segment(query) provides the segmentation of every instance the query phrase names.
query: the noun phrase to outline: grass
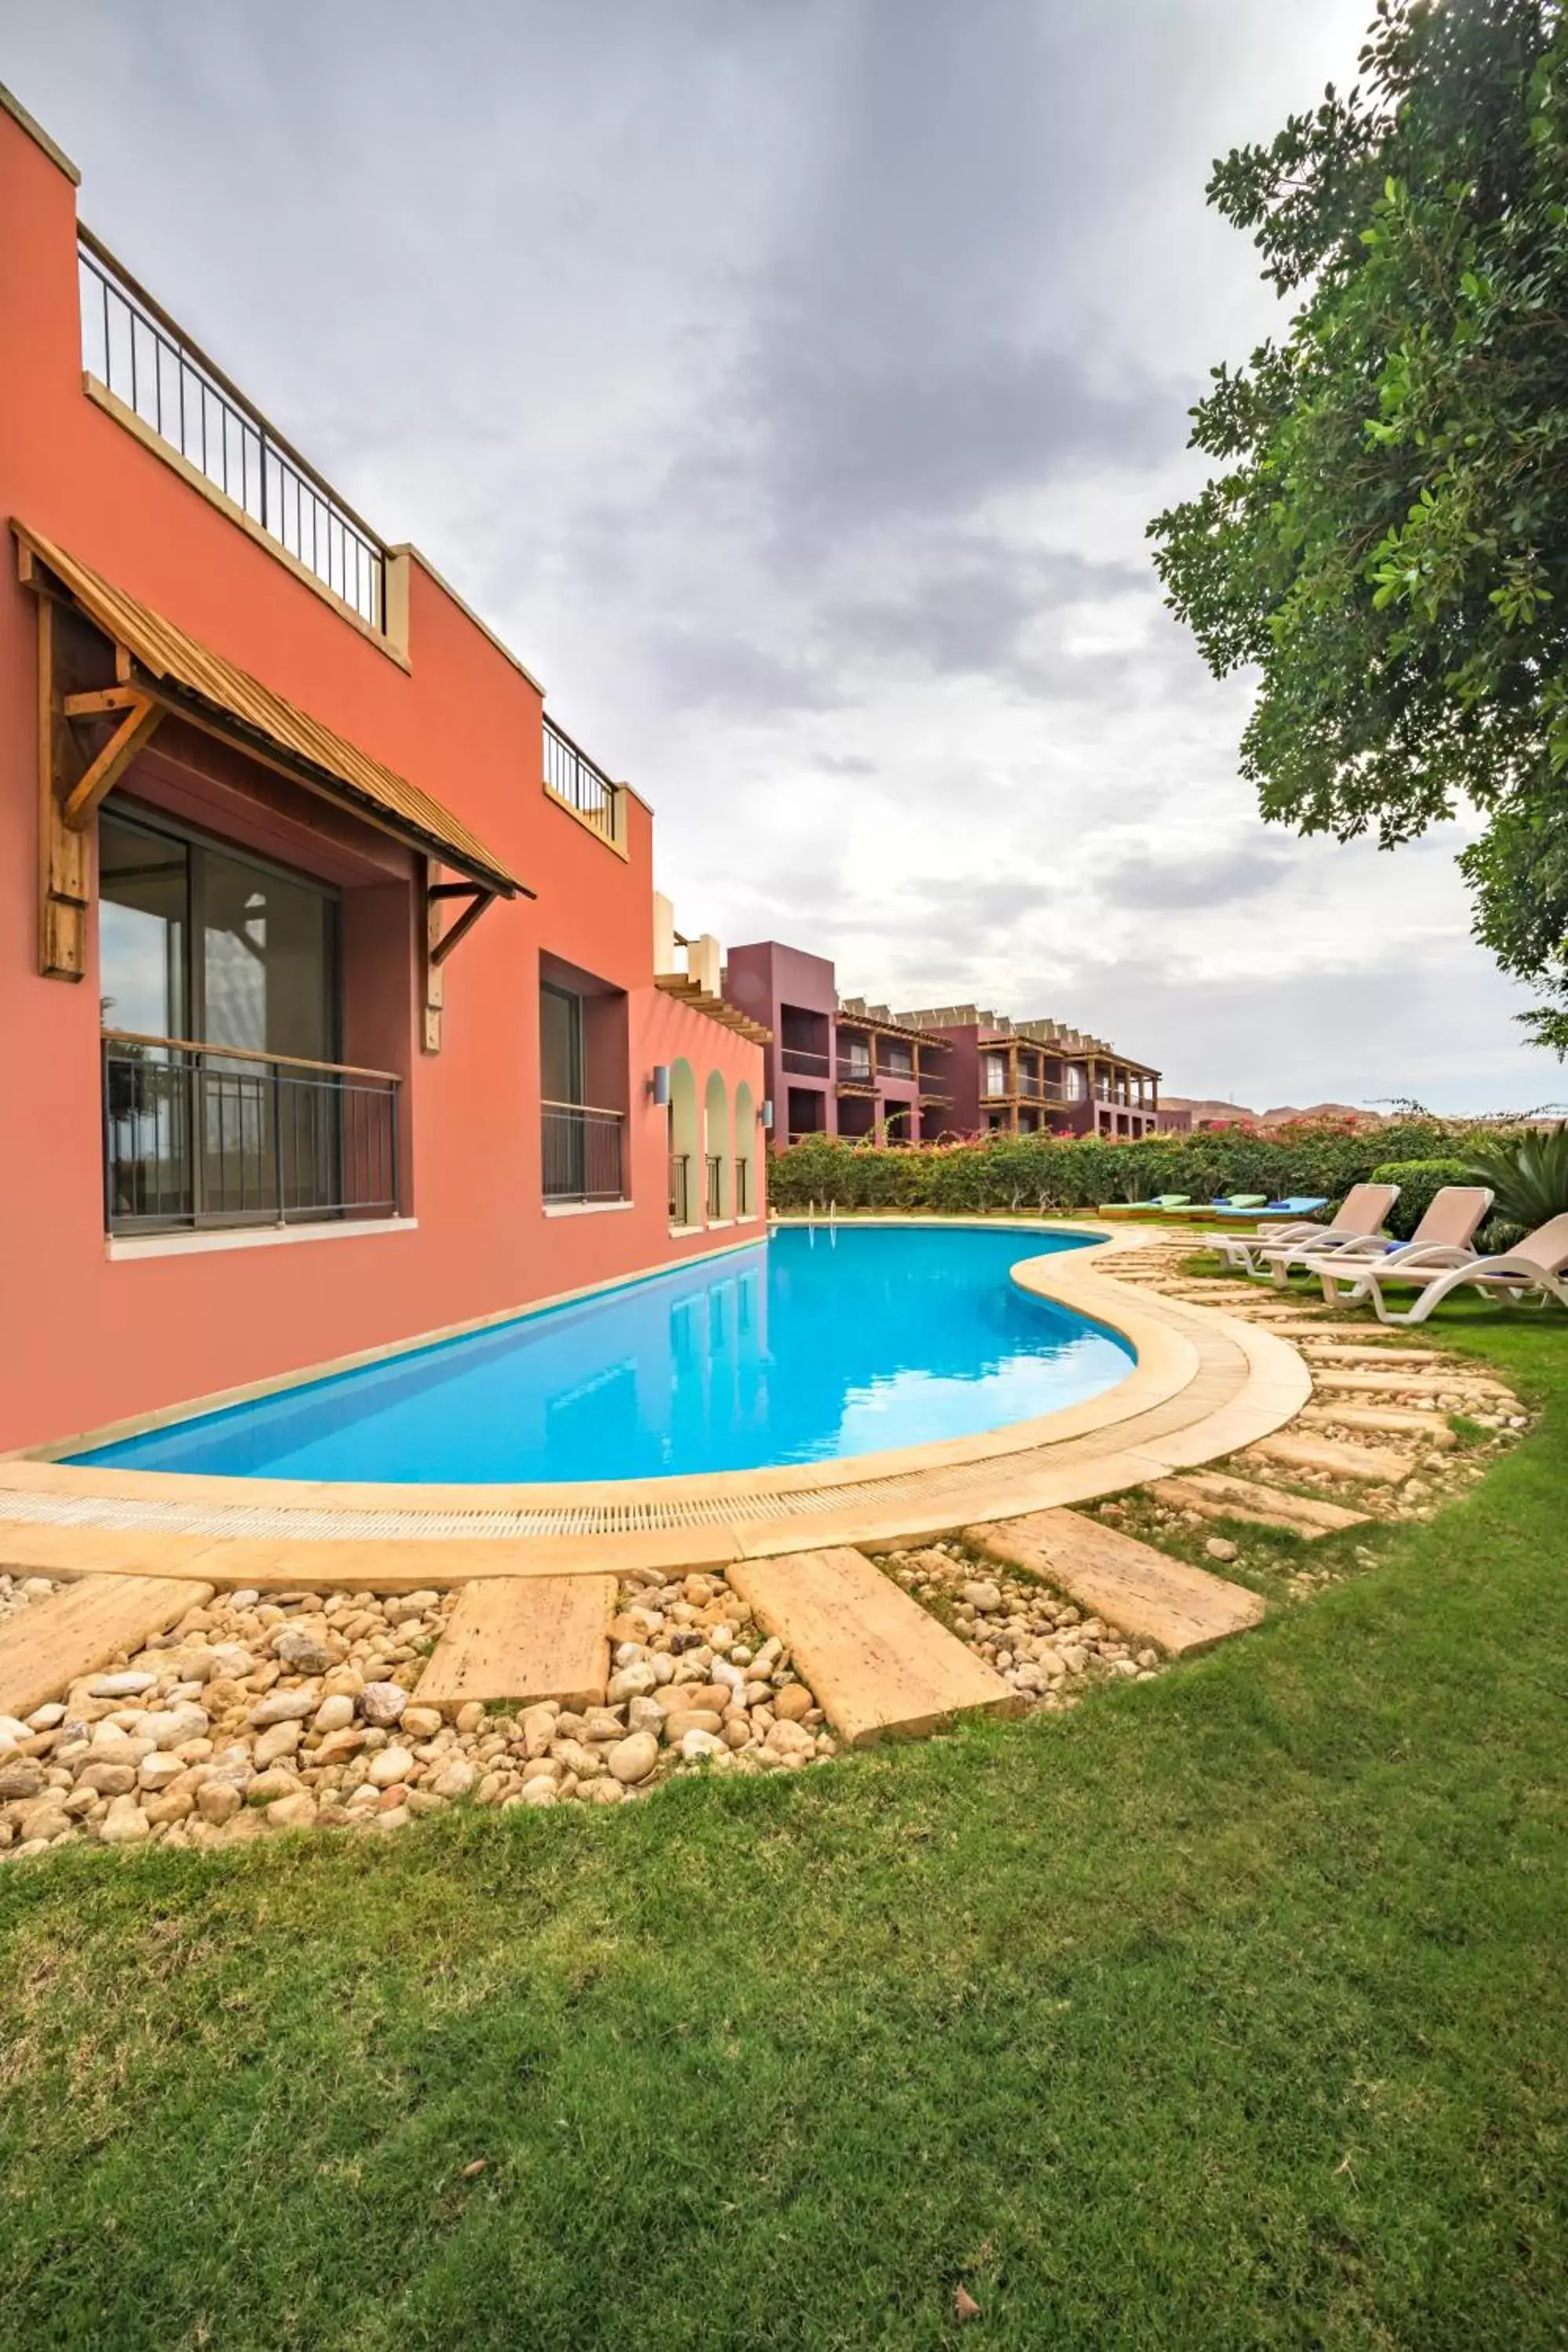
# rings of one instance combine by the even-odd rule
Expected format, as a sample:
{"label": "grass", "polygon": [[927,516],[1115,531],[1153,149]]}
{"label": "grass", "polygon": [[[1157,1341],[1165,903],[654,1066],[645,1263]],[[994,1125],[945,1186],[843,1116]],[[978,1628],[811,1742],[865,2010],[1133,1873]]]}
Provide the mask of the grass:
{"label": "grass", "polygon": [[[1563,1492],[1568,1473],[1568,1329],[1480,1315],[1443,1323],[1544,1409],[1541,1423],[1459,1506],[1388,1536],[1378,1565],[1218,1654],[1144,1685],[1105,1689],[1075,1713],[865,1756],[789,1780],[677,1784],[644,1805],[578,1813],[449,1814],[381,1843],[309,1837],[219,1856],[63,1854],[0,1872],[0,2346],[333,2352],[451,2346],[594,2352],[968,2347],[1521,2352],[1568,2343],[1568,2032]],[[961,2330],[952,2298],[962,2284],[982,2315]]]}

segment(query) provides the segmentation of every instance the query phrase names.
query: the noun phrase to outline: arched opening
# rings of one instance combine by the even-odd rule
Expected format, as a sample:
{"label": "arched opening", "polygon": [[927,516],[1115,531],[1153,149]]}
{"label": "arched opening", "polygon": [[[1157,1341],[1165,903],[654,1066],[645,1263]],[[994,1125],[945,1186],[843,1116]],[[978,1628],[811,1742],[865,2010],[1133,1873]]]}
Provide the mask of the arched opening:
{"label": "arched opening", "polygon": [[705,1097],[705,1156],[703,1202],[706,1217],[709,1223],[726,1221],[731,1217],[731,1157],[727,1091],[722,1076],[715,1070],[708,1076]]}
{"label": "arched opening", "polygon": [[671,1066],[668,1114],[669,1145],[669,1219],[672,1228],[694,1226],[701,1223],[701,1134],[694,1075],[688,1061],[678,1059]]}
{"label": "arched opening", "polygon": [[756,1106],[749,1083],[743,1080],[738,1086],[735,1096],[733,1163],[734,1214],[740,1219],[756,1215],[759,1206],[757,1178],[757,1142],[758,1133]]}

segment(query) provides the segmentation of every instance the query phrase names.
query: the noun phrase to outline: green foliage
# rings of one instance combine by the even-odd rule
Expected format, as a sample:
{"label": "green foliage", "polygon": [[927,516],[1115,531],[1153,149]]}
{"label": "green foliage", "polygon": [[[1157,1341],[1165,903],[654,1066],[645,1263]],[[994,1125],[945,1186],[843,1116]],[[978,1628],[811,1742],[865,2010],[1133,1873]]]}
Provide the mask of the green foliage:
{"label": "green foliage", "polygon": [[[1543,1423],[1435,1522],[1390,1521],[1359,1577],[1364,1527],[1313,1543],[1247,1538],[1247,1559],[1332,1565],[1345,1580],[1149,1684],[1113,1685],[1072,1711],[861,1749],[818,1770],[686,1780],[620,1807],[455,1808],[392,1833],[304,1832],[207,1852],[68,1850],[0,1866],[0,2345],[18,2352],[1562,2352],[1568,2300],[1568,1873],[1564,1873],[1568,1352],[1552,1322],[1490,1304],[1446,1313],[1442,1336],[1540,1400]],[[953,2319],[961,2282],[984,2315]]]}
{"label": "green foliage", "polygon": [[927,1148],[876,1147],[825,1136],[809,1139],[775,1156],[770,1166],[769,1200],[776,1211],[805,1211],[814,1204],[859,1210],[921,1210],[948,1213],[1063,1212],[1184,1192],[1196,1203],[1238,1192],[1321,1194],[1333,1202],[1384,1162],[1445,1163],[1479,1132],[1426,1116],[1413,1116],[1386,1126],[1364,1129],[1331,1121],[1307,1121],[1265,1133],[1244,1128],[1152,1138],[1142,1141],[1001,1136]]}
{"label": "green foliage", "polygon": [[1355,89],[1289,121],[1270,145],[1239,148],[1215,169],[1209,201],[1255,240],[1273,285],[1302,299],[1283,341],[1264,343],[1242,370],[1215,369],[1212,392],[1194,410],[1193,443],[1220,467],[1202,493],[1150,524],[1172,607],[1188,622],[1216,676],[1252,664],[1262,678],[1242,752],[1266,817],[1346,840],[1372,830],[1384,847],[1413,838],[1468,801],[1488,814],[1488,829],[1460,861],[1475,897],[1476,931],[1506,968],[1555,1000],[1527,1018],[1541,1043],[1568,1053],[1568,26],[1560,0],[1380,0]]}
{"label": "green foliage", "polygon": [[1409,1240],[1437,1192],[1448,1186],[1472,1185],[1480,1181],[1467,1160],[1451,1156],[1422,1160],[1385,1160],[1372,1170],[1372,1181],[1399,1184],[1400,1194],[1386,1222],[1389,1231],[1399,1240]]}
{"label": "green foliage", "polygon": [[1527,1232],[1568,1211],[1568,1124],[1554,1129],[1489,1139],[1474,1150],[1468,1162],[1470,1181],[1491,1184],[1496,1195],[1497,1217]]}

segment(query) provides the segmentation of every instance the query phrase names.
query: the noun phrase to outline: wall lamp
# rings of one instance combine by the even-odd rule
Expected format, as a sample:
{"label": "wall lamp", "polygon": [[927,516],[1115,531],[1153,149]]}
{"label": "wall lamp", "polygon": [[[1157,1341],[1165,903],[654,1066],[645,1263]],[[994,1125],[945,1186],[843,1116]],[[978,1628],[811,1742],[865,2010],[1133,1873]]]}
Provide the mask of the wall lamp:
{"label": "wall lamp", "polygon": [[654,1066],[648,1080],[649,1092],[653,1104],[659,1107],[668,1106],[670,1098],[670,1067],[666,1065]]}
{"label": "wall lamp", "polygon": [[774,1122],[773,1104],[770,1098],[762,1100],[759,1114],[760,1122],[764,1130],[772,1132]]}

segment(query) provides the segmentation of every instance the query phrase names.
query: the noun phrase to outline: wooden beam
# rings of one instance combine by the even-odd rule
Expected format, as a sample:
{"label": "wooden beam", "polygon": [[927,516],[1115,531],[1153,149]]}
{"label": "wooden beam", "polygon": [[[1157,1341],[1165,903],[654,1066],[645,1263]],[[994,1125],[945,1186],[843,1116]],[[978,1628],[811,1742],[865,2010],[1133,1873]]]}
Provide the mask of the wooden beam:
{"label": "wooden beam", "polygon": [[136,695],[122,721],[65,799],[61,819],[68,829],[80,832],[86,827],[97,807],[158,727],[163,716],[162,707],[145,697]]}
{"label": "wooden beam", "polygon": [[442,929],[441,901],[434,895],[439,885],[437,879],[439,868],[437,859],[429,858],[426,862],[426,884],[425,895],[423,1050],[428,1054],[439,1054],[442,1044],[442,1016],[444,1003],[444,979],[437,951],[440,943]]}
{"label": "wooden beam", "polygon": [[63,698],[62,708],[66,717],[72,719],[104,716],[134,709],[145,698],[128,685],[68,695]]}

